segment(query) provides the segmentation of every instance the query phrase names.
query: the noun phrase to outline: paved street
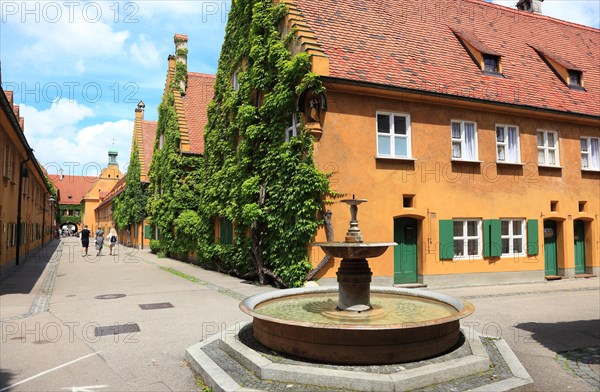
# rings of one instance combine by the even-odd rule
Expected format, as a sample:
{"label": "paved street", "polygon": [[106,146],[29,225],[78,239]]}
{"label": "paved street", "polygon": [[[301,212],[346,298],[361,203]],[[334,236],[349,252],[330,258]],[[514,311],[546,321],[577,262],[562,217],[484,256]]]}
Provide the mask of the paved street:
{"label": "paved street", "polygon": [[[108,256],[108,250],[100,257],[82,257],[77,238],[68,238],[59,243],[55,241],[10,276],[3,279],[0,286],[1,347],[0,354],[0,391],[178,391],[201,390],[184,360],[185,348],[226,327],[250,319],[238,309],[239,300],[246,296],[272,290],[171,259],[160,259],[146,250],[119,249],[116,256]],[[438,291],[466,298],[476,306],[475,314],[462,321],[464,326],[506,340],[536,382],[529,390],[542,391],[598,391],[600,352],[593,350],[600,347],[600,295],[598,278],[530,284],[460,288],[442,288]],[[165,304],[170,307],[144,310],[140,305]],[[120,335],[113,333],[122,324]],[[98,337],[105,330],[108,335]]]}

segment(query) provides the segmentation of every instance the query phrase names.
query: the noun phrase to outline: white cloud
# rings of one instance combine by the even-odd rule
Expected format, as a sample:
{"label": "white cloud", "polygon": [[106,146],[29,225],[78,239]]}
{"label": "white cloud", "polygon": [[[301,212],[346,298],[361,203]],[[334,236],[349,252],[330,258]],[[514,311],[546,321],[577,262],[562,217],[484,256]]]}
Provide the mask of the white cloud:
{"label": "white cloud", "polygon": [[56,173],[60,165],[67,174],[72,167],[75,173],[92,176],[96,174],[97,169],[105,167],[108,161],[108,149],[114,143],[119,153],[118,159],[122,171],[126,170],[129,158],[133,128],[133,121],[129,120],[107,121],[97,124],[86,126],[81,126],[82,121],[96,116],[94,111],[87,106],[65,99],[61,99],[52,103],[51,107],[45,110],[39,110],[27,105],[21,105],[21,114],[25,119],[25,134],[30,144],[35,151],[36,158],[47,168],[50,173]]}
{"label": "white cloud", "polygon": [[76,129],[78,123],[86,118],[94,116],[94,112],[90,108],[75,101],[71,101],[65,98],[53,101],[49,109],[43,110],[39,110],[31,106],[24,104],[21,105],[21,115],[24,117],[26,126],[26,134],[34,138],[50,136],[67,135],[73,135]]}
{"label": "white cloud", "polygon": [[75,64],[75,69],[78,74],[83,74],[85,71],[85,63],[83,59],[79,59]]}
{"label": "white cloud", "polygon": [[119,153],[117,160],[122,173],[126,171],[129,161],[129,157],[133,127],[133,121],[127,120],[120,120],[115,122],[105,122],[80,129],[75,136],[70,138],[62,136],[40,139],[32,143],[37,158],[50,173],[56,173],[59,167],[63,168],[64,172],[79,175],[93,176],[98,175],[101,168],[107,167],[108,159],[108,150],[113,142]]}
{"label": "white cloud", "polygon": [[137,42],[135,42],[131,45],[130,52],[132,59],[136,62],[147,68],[155,67],[160,66],[161,60],[160,51],[156,47],[152,41],[148,40],[147,36],[143,34],[140,34]]}

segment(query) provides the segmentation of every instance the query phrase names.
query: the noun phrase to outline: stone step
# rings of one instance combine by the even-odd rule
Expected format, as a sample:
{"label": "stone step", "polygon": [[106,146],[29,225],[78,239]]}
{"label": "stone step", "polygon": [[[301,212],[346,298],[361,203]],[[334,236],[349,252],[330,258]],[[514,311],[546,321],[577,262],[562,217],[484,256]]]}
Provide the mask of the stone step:
{"label": "stone step", "polygon": [[289,390],[300,391],[367,391],[446,390],[451,386],[455,391],[478,390],[490,390],[499,391],[510,390],[530,384],[532,380],[503,339],[487,339],[463,329],[464,344],[447,354],[427,360],[411,363],[381,366],[340,366],[328,364],[318,364],[277,354],[254,340],[250,323],[234,326],[187,349],[186,357],[192,368],[213,391]]}

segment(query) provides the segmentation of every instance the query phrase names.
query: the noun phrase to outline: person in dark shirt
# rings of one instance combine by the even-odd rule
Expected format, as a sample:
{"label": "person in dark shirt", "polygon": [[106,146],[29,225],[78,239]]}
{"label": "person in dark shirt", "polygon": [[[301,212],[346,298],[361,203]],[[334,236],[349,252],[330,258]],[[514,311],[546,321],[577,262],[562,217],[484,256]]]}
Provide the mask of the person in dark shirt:
{"label": "person in dark shirt", "polygon": [[89,230],[87,225],[85,225],[83,230],[82,230],[80,234],[82,246],[82,256],[84,257],[88,255],[88,251],[90,235],[90,230]]}

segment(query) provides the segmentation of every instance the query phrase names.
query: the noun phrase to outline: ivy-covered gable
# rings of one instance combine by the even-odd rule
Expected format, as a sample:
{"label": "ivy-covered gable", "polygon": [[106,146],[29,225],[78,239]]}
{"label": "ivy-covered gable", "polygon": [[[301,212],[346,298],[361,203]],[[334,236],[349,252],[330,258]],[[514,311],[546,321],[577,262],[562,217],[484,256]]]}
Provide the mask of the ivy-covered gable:
{"label": "ivy-covered gable", "polygon": [[[240,0],[233,3],[229,17],[215,85],[215,98],[208,110],[209,121],[205,134],[205,168],[202,192],[202,216],[207,223],[203,236],[209,243],[199,243],[201,258],[214,262],[221,270],[251,276],[257,276],[262,283],[271,279],[283,286],[296,286],[301,284],[310,266],[307,255],[307,247],[315,233],[319,222],[317,215],[321,209],[323,197],[328,191],[328,179],[316,169],[313,160],[313,140],[311,135],[303,132],[286,143],[285,132],[296,109],[298,97],[306,90],[320,92],[322,88],[319,79],[310,72],[310,57],[304,52],[293,57],[288,48],[294,32],[283,37],[278,27],[286,13],[286,4],[275,4],[270,1]],[[234,233],[232,245],[219,243],[214,225],[223,217],[234,223]]]}

